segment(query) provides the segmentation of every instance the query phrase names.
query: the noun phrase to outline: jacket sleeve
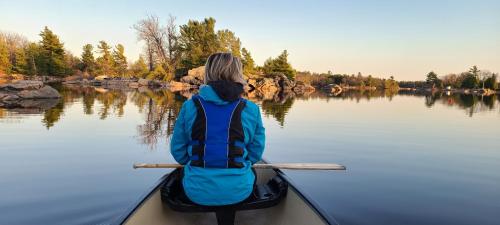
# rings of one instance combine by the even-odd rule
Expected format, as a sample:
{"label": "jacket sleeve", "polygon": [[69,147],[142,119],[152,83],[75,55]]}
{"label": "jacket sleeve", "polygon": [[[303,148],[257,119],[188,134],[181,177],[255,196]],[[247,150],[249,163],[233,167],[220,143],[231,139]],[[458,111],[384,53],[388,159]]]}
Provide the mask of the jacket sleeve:
{"label": "jacket sleeve", "polygon": [[188,150],[189,138],[186,130],[186,126],[185,113],[186,103],[184,103],[177,118],[174,128],[174,131],[171,140],[170,147],[171,153],[175,160],[180,164],[184,165],[189,161]]}
{"label": "jacket sleeve", "polygon": [[248,153],[249,160],[250,160],[252,164],[254,164],[262,159],[262,155],[265,147],[265,128],[264,128],[259,108],[257,108],[257,124],[255,130],[254,136],[250,143],[246,146]]}

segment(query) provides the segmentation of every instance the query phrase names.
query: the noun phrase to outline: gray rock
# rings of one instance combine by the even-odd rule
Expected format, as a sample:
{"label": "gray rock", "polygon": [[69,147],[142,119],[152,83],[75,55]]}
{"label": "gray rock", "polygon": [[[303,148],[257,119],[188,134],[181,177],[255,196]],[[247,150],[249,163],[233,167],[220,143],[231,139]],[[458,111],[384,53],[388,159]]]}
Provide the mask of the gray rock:
{"label": "gray rock", "polygon": [[186,83],[193,85],[201,85],[203,84],[203,80],[201,80],[194,76],[189,75],[182,77],[180,80],[181,82]]}
{"label": "gray rock", "polygon": [[301,95],[303,95],[309,93],[311,93],[315,91],[315,88],[308,84],[305,84],[301,82],[297,82],[295,86],[294,85],[293,90],[296,94]]}
{"label": "gray rock", "polygon": [[138,80],[138,84],[141,86],[149,86],[151,82],[149,79],[146,79],[142,78]]}
{"label": "gray rock", "polygon": [[2,101],[7,102],[11,101],[15,101],[19,99],[20,99],[20,97],[14,94],[4,94],[4,97],[0,99]]}
{"label": "gray rock", "polygon": [[12,83],[4,84],[0,85],[0,90],[34,90],[39,89],[44,86],[43,82],[41,81],[37,81],[24,80],[20,81],[17,81]]}
{"label": "gray rock", "polygon": [[37,90],[25,90],[21,91],[18,93],[17,94],[20,98],[27,99],[42,99],[59,98],[61,97],[57,90],[49,86],[44,86],[44,87]]}

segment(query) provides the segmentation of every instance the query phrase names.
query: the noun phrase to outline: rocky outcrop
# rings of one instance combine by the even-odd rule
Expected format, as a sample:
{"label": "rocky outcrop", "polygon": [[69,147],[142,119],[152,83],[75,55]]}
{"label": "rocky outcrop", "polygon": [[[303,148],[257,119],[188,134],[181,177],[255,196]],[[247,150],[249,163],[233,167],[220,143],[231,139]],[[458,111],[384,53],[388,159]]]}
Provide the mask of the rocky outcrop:
{"label": "rocky outcrop", "polygon": [[193,76],[190,76],[188,75],[183,77],[179,80],[183,83],[186,83],[192,85],[201,85],[203,84],[203,80],[201,80]]}
{"label": "rocky outcrop", "polygon": [[149,86],[151,82],[151,80],[142,78],[138,80],[138,85],[141,86]]}
{"label": "rocky outcrop", "polygon": [[203,81],[204,80],[205,72],[205,66],[202,66],[189,70],[187,76],[191,76],[195,78]]}
{"label": "rocky outcrop", "polygon": [[189,90],[193,88],[195,88],[198,86],[195,86],[185,83],[173,81],[172,81],[166,86],[170,89],[169,90],[174,92],[178,91],[182,91]]}
{"label": "rocky outcrop", "polygon": [[49,86],[44,85],[42,81],[17,81],[17,82],[5,84],[0,85],[0,102],[3,106],[15,104],[18,105],[17,101],[29,99],[56,99],[61,97],[57,90]]}
{"label": "rocky outcrop", "polygon": [[302,82],[297,82],[295,86],[293,88],[293,92],[294,92],[298,95],[306,95],[315,91],[315,88],[312,86],[308,84],[306,84]]}
{"label": "rocky outcrop", "polygon": [[202,66],[189,70],[186,76],[181,77],[180,82],[185,83],[192,85],[202,85],[204,82],[205,70],[205,66]]}
{"label": "rocky outcrop", "polygon": [[266,99],[276,99],[277,94],[289,96],[292,95],[300,95],[309,94],[315,91],[315,88],[308,84],[304,84],[303,82],[296,82],[287,78],[284,74],[279,74],[272,77],[249,78],[247,81],[249,88],[249,92],[257,92],[251,94]]}
{"label": "rocky outcrop", "polygon": [[9,91],[9,90],[13,91],[30,90],[34,90],[39,89],[44,86],[43,82],[39,81],[30,81],[28,80],[26,81],[22,80],[24,81],[19,81],[11,83],[4,84],[0,85],[0,91]]}

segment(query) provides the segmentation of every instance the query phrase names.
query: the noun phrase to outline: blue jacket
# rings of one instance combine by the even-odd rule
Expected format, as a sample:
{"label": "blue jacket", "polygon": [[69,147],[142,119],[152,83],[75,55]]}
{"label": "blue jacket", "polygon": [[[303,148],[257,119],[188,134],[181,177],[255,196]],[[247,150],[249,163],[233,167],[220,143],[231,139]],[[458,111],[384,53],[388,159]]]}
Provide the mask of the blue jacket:
{"label": "blue jacket", "polygon": [[[190,166],[191,147],[189,144],[191,137],[191,129],[197,114],[196,107],[192,99],[188,99],[183,105],[177,119],[171,141],[171,152],[175,160],[179,163],[185,165],[183,182],[184,190],[189,199],[198,204],[212,206],[233,204],[241,201],[247,198],[252,192],[255,178],[250,166],[260,160],[265,146],[265,130],[263,126],[259,107],[254,103],[248,100],[245,107],[242,112],[241,116],[243,128],[245,135],[244,141],[246,151],[244,155],[245,160],[243,168],[206,168]],[[203,100],[218,104],[226,104],[229,103],[219,98],[216,92],[210,86],[206,85],[200,88],[199,95]]]}

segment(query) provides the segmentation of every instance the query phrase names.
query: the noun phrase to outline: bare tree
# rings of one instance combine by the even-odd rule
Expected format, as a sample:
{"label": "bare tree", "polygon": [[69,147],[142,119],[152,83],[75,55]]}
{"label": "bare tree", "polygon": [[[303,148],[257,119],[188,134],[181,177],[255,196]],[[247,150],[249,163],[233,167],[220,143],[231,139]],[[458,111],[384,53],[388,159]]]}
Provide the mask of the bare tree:
{"label": "bare tree", "polygon": [[154,54],[149,54],[151,50],[161,63],[167,62],[166,47],[166,43],[167,33],[165,28],[161,26],[159,21],[159,17],[154,15],[150,15],[145,19],[141,20],[132,27],[137,31],[139,41],[140,40],[144,40],[146,43],[148,51],[148,55],[152,55]]}
{"label": "bare tree", "polygon": [[179,37],[177,29],[177,25],[175,23],[176,17],[169,15],[169,19],[168,19],[166,27],[167,35],[167,45],[166,47],[168,51],[169,65],[169,70],[174,71],[172,70],[176,67],[180,57],[177,50],[178,50],[178,41]]}
{"label": "bare tree", "polygon": [[482,83],[482,89],[486,88],[485,87],[485,83],[486,79],[492,76],[494,74],[490,71],[486,70],[482,70],[477,73],[478,75],[478,77]]}

